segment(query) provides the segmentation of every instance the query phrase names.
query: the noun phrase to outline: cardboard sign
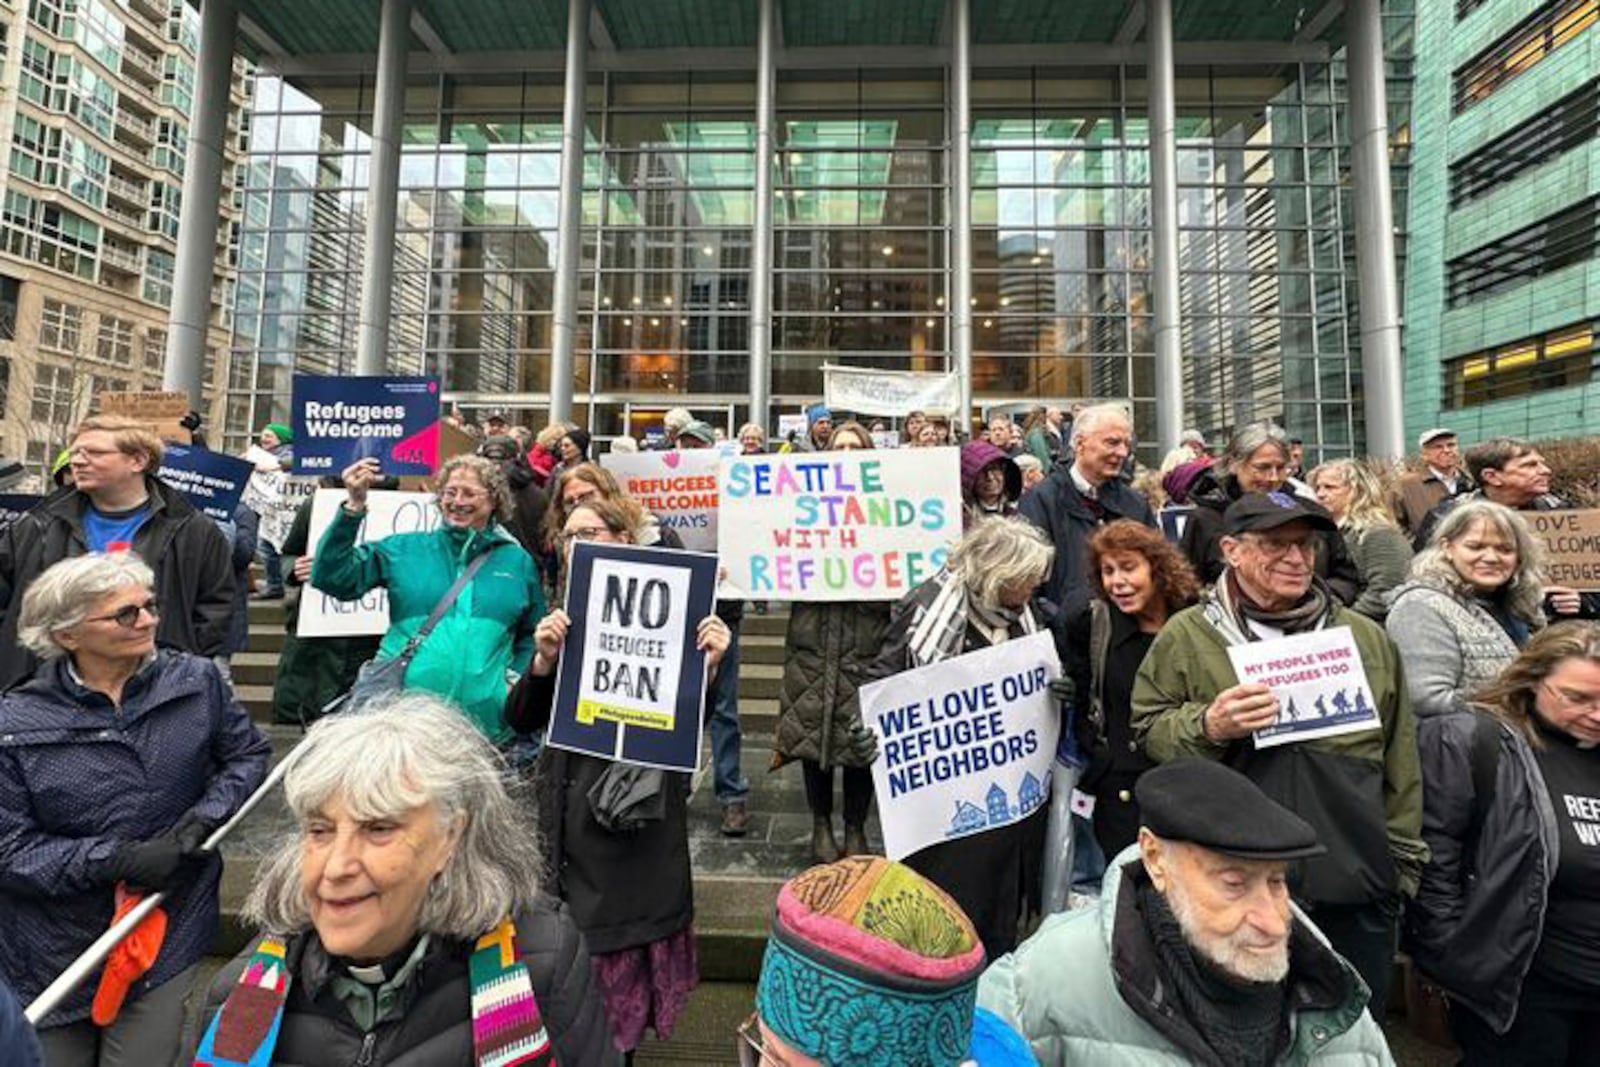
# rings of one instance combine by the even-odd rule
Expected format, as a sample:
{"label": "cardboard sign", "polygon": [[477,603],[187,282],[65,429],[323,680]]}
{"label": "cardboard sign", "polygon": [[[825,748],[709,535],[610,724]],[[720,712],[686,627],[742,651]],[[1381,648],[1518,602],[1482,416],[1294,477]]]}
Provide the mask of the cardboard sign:
{"label": "cardboard sign", "polygon": [[895,861],[931,845],[1012,824],[1040,809],[1048,799],[1060,725],[1059,704],[1049,695],[1049,682],[1061,673],[1051,634],[1042,632],[874,682],[858,690],[863,721],[877,734],[881,752],[871,768],[888,858]]}
{"label": "cardboard sign", "polygon": [[[382,635],[390,628],[387,591],[378,587],[355,601],[339,601],[308,584],[303,588],[296,633],[301,637]],[[442,518],[432,494],[374,490],[368,493],[367,514],[356,540],[358,545],[374,542],[396,533],[431,531],[440,525]],[[314,497],[308,539],[309,550],[314,557],[323,536],[347,496],[343,489],[318,489]]]}
{"label": "cardboard sign", "polygon": [[161,481],[182,493],[195,507],[217,521],[232,521],[254,469],[248,461],[225,454],[183,446],[167,446],[157,475]]}
{"label": "cardboard sign", "polygon": [[176,441],[187,445],[191,440],[191,432],[179,423],[191,409],[188,394],[182,391],[135,391],[102,393],[98,397],[99,410],[101,414],[125,416],[139,421],[164,441]]}
{"label": "cardboard sign", "polygon": [[440,452],[439,383],[437,377],[421,376],[338,377],[296,374],[293,378],[292,418],[294,437],[294,473],[305,475],[336,474],[360,459],[376,458],[384,475],[427,475],[437,470]]}
{"label": "cardboard sign", "polygon": [[735,457],[724,462],[719,477],[718,554],[728,573],[724,597],[800,601],[895,600],[937,572],[963,528],[957,450],[950,447],[909,450],[779,454]]}
{"label": "cardboard sign", "polygon": [[717,475],[722,454],[713,448],[635,453],[608,453],[600,457],[600,465],[615,476],[623,489],[646,510],[657,517],[662,526],[675,530],[688,550],[716,552],[717,544]]}
{"label": "cardboard sign", "polygon": [[859,415],[902,417],[915,409],[930,414],[947,415],[959,410],[961,405],[960,378],[955,373],[936,374],[824,365],[824,401],[830,409],[853,412]]}
{"label": "cardboard sign", "polygon": [[1565,586],[1582,591],[1600,591],[1600,509],[1573,510],[1525,511],[1520,513],[1537,537],[1543,540],[1546,554],[1545,577],[1548,584]]}
{"label": "cardboard sign", "polygon": [[0,531],[7,529],[19,519],[43,500],[42,496],[35,494],[0,494]]}
{"label": "cardboard sign", "polygon": [[1228,647],[1228,653],[1240,682],[1265,685],[1277,695],[1282,706],[1276,724],[1255,732],[1255,747],[1264,748],[1311,739],[1380,728],[1381,723],[1364,670],[1360,654],[1349,628],[1343,626]]}
{"label": "cardboard sign", "polygon": [[698,623],[712,612],[717,566],[715,557],[699,553],[577,541],[570,560],[566,612],[572,620],[559,666],[547,744],[616,761],[690,772],[698,766],[706,688],[705,655],[695,647]]}

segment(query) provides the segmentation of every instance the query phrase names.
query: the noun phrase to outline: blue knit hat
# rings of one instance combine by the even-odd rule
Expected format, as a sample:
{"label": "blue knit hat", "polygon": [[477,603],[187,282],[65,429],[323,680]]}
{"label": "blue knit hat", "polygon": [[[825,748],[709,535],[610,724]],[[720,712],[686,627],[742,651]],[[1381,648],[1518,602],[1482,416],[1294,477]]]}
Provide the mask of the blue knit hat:
{"label": "blue knit hat", "polygon": [[817,403],[805,408],[805,413],[808,429],[814,426],[818,421],[825,420],[832,421],[832,414],[826,403]]}

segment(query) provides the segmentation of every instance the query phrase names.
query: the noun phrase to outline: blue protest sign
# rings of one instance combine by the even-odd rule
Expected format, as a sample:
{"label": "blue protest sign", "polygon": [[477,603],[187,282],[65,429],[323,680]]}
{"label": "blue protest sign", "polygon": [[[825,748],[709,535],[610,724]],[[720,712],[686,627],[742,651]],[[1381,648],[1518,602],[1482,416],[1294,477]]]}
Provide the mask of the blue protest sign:
{"label": "blue protest sign", "polygon": [[186,446],[167,445],[157,475],[161,481],[183,494],[192,505],[215,520],[231,521],[239,505],[242,493],[253,471],[253,466],[245,460],[229,455]]}
{"label": "blue protest sign", "polygon": [[30,510],[41,502],[43,497],[36,494],[0,494],[0,532],[9,527]]}
{"label": "blue protest sign", "polygon": [[292,379],[292,428],[294,435],[294,474],[336,474],[359,459],[376,458],[384,475],[428,475],[438,468],[440,396],[437,376],[381,376],[359,377],[296,375]]}
{"label": "blue protest sign", "polygon": [[697,625],[713,611],[718,566],[715,555],[580,541],[575,545],[570,563],[566,612],[572,620],[559,666],[547,743],[552,746],[628,763],[692,772],[698,763],[706,683],[704,654],[695,648]]}

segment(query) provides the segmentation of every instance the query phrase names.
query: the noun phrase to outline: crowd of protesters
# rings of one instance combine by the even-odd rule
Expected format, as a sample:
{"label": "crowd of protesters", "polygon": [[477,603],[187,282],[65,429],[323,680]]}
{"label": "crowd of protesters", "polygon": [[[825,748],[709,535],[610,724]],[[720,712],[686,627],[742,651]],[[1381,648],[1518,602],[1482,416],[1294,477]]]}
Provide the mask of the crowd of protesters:
{"label": "crowd of protesters", "polygon": [[[960,478],[963,531],[941,569],[897,601],[797,602],[789,608],[771,769],[800,762],[814,866],[781,889],[741,1055],[750,1063],[1391,1062],[1383,1030],[1398,949],[1449,1005],[1449,1027],[1468,1064],[1580,1064],[1600,1023],[1600,594],[1549,582],[1525,512],[1566,508],[1534,443],[1497,437],[1463,449],[1450,429],[1422,433],[1414,471],[1337,457],[1307,471],[1303,444],[1269,422],[1240,427],[1218,455],[1191,429],[1155,471],[1140,470],[1132,416],[1121,404],[1042,406],[965,426],[939,413],[909,411],[894,432],[814,404],[784,439],[747,423],[728,445],[742,454],[946,447]],[[0,1040],[45,1064],[223,1063],[614,1063],[675,1030],[699,981],[688,775],[543,746],[566,637],[569,548],[579,540],[681,550],[683,541],[598,462],[602,442],[570,423],[533,432],[492,414],[432,480],[436,525],[359,544],[371,490],[394,487],[366,460],[321,483],[343,498],[314,542],[310,501],[289,493],[294,437],[281,422],[260,428],[244,503],[231,521],[213,522],[157,477],[165,444],[141,424],[107,415],[85,421],[64,453],[63,486],[0,533]],[[1062,721],[1054,787],[1073,801],[888,862],[872,853],[873,766],[880,748],[860,709],[861,686],[1039,632],[1052,635],[1063,673],[1049,687]],[[271,751],[232,690],[229,659],[246,648],[249,597],[290,601],[271,717],[308,730],[282,785],[294,827],[261,866],[245,911],[259,935],[201,991],[196,972],[218,929],[221,856],[207,842],[265,778]],[[1287,713],[1274,689],[1240,680],[1233,653],[1255,641],[1347,630],[1376,726],[1282,745],[1256,744]],[[738,698],[744,601],[725,598],[696,626],[720,833],[741,839],[751,826]],[[163,906],[30,1033],[13,1017],[118,916],[153,891]],[[341,601],[384,589],[391,623],[383,637],[297,637],[293,590],[310,585]],[[614,451],[717,448],[725,432],[676,407],[645,443],[613,438]],[[1048,871],[1066,848],[1072,893],[1053,895]]]}

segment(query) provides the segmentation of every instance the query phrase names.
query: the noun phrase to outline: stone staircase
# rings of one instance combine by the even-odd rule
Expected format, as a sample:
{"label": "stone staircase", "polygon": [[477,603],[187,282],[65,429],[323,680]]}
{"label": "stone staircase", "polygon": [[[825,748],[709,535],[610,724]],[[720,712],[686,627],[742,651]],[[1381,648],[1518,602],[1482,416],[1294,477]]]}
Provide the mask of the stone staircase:
{"label": "stone staircase", "polygon": [[[695,775],[689,819],[701,971],[706,981],[752,982],[758,977],[770,914],[782,882],[808,864],[811,825],[798,766],[769,771],[772,742],[777,718],[787,611],[764,615],[747,613],[741,630],[740,709],[743,737],[742,764],[751,786],[749,834],[740,840],[720,835],[720,809],[712,793],[708,748],[701,771]],[[300,727],[271,723],[272,686],[285,636],[282,602],[251,602],[249,651],[234,657],[233,672],[238,695],[257,724],[273,743],[274,759],[281,759],[301,737]],[[246,929],[238,913],[262,856],[290,823],[280,795],[270,796],[222,846],[227,859],[222,885],[223,925],[213,952],[229,956],[241,949],[253,931]],[[882,847],[875,817],[868,830],[874,847]]]}

